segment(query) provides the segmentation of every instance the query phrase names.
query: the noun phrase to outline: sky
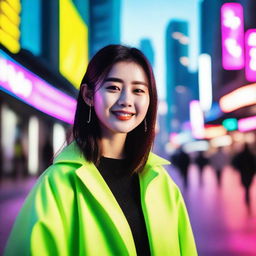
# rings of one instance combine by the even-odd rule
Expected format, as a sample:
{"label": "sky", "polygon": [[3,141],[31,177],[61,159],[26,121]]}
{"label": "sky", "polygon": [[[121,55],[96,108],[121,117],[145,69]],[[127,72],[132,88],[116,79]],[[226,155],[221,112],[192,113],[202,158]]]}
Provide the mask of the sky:
{"label": "sky", "polygon": [[141,39],[145,38],[150,39],[155,52],[155,64],[154,69],[158,90],[159,98],[163,100],[165,99],[166,92],[165,83],[165,36],[167,26],[170,20],[183,20],[189,22],[189,35],[190,39],[189,52],[190,64],[189,69],[193,71],[197,70],[197,57],[199,50],[199,40],[198,36],[199,24],[199,20],[198,16],[199,12],[199,4],[202,0],[122,0],[121,20],[122,18],[121,27],[121,42],[130,46],[139,47]]}

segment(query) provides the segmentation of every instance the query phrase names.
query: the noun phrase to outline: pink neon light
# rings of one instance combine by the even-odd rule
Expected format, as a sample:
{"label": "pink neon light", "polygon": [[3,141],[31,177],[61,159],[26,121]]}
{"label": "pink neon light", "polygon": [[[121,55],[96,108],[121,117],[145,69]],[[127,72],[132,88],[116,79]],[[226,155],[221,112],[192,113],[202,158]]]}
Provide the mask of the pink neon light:
{"label": "pink neon light", "polygon": [[227,94],[220,98],[219,104],[222,111],[225,112],[231,112],[237,109],[248,106],[256,104],[256,82],[252,84],[246,85],[239,88],[235,90],[228,94]]}
{"label": "pink neon light", "polygon": [[204,138],[205,133],[204,126],[204,119],[202,110],[200,104],[200,102],[196,100],[194,100],[190,102],[190,118],[192,133],[193,137],[197,139],[201,139]]}
{"label": "pink neon light", "polygon": [[250,29],[246,31],[245,36],[245,70],[246,78],[247,80],[252,82],[256,81],[256,29]]}
{"label": "pink neon light", "polygon": [[249,131],[256,129],[256,116],[251,116],[253,117],[244,118],[239,120],[238,123],[238,129],[240,132],[244,132]]}
{"label": "pink neon light", "polygon": [[16,96],[23,101],[37,109],[49,115],[54,117],[67,123],[72,124],[74,120],[74,116],[76,105],[76,100],[57,89],[53,87],[40,78],[24,68],[20,65],[15,63],[8,59],[6,59],[0,55],[0,87],[2,87]]}
{"label": "pink neon light", "polygon": [[224,3],[221,8],[221,20],[222,42],[222,64],[224,69],[229,70],[238,70],[244,68],[244,39],[243,8],[241,4],[237,3]]}

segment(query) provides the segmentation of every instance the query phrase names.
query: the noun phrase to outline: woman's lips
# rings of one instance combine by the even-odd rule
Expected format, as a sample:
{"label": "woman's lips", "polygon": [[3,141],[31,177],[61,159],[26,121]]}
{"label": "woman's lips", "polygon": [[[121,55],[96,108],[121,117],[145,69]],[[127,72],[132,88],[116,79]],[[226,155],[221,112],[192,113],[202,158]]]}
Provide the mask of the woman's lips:
{"label": "woman's lips", "polygon": [[130,120],[134,114],[134,113],[122,111],[112,111],[112,112],[115,116],[116,118],[122,121]]}

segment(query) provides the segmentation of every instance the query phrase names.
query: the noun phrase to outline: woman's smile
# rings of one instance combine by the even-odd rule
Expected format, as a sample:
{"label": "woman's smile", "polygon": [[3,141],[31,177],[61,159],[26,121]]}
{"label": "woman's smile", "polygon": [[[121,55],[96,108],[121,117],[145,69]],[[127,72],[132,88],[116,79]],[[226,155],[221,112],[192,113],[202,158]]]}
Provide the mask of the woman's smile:
{"label": "woman's smile", "polygon": [[131,119],[134,115],[134,113],[124,111],[120,110],[121,111],[111,111],[114,116],[118,119],[122,121],[126,121]]}

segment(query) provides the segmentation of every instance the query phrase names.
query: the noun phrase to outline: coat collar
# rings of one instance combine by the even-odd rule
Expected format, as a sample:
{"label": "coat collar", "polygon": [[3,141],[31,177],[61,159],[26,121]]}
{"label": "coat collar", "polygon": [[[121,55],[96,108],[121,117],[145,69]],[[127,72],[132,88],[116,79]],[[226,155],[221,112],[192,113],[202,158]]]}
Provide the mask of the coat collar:
{"label": "coat collar", "polygon": [[[135,245],[130,227],[118,203],[100,173],[96,167],[93,163],[89,163],[83,156],[76,143],[73,142],[65,148],[56,158],[54,161],[54,164],[61,163],[75,163],[81,166],[75,171],[77,175],[83,183],[89,190],[94,197],[97,202],[102,206],[109,217],[113,222],[120,235],[120,238],[123,242],[128,251],[128,255],[136,255]],[[141,192],[144,194],[149,184],[154,178],[158,176],[158,168],[154,167],[161,165],[169,164],[170,162],[152,153],[150,153],[148,160],[142,173],[139,174],[141,188]]]}

